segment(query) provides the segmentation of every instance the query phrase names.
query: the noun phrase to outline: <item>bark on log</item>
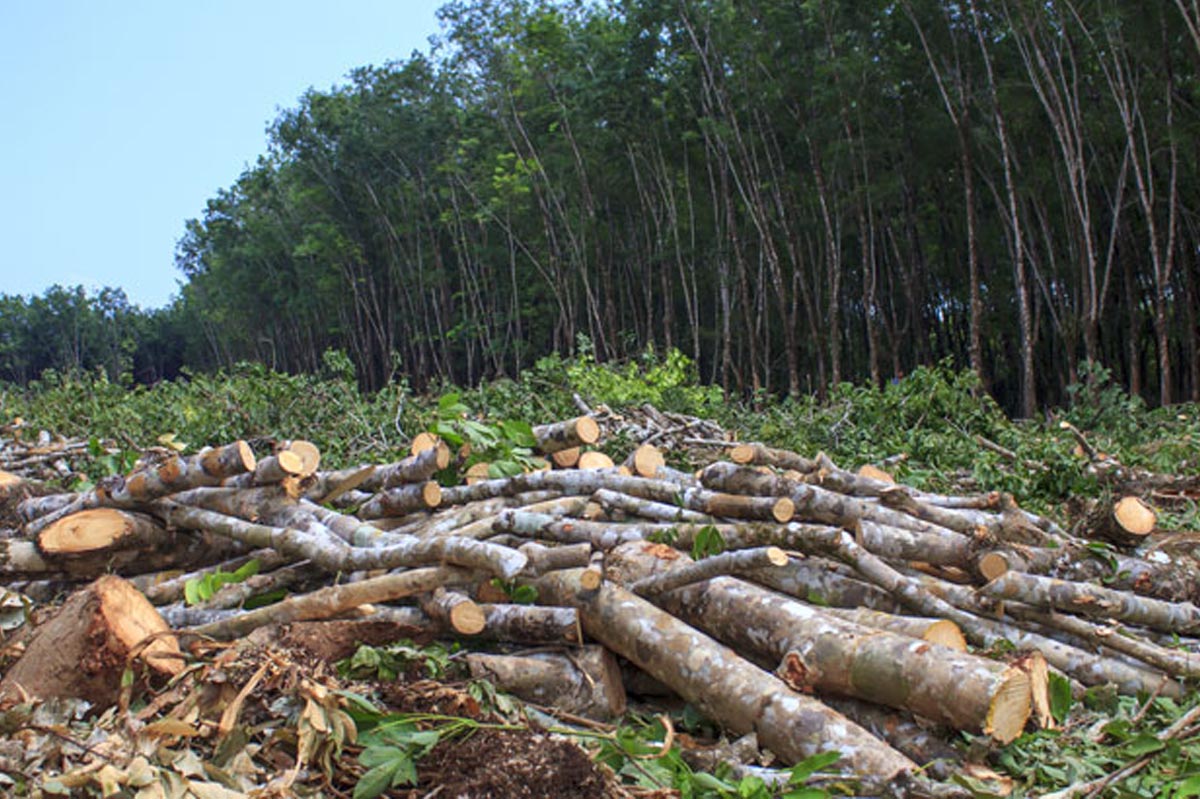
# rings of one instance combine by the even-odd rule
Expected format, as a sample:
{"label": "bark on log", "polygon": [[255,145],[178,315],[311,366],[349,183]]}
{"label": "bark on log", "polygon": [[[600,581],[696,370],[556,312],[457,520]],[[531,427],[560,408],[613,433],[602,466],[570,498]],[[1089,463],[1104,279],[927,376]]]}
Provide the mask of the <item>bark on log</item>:
{"label": "bark on log", "polygon": [[[535,645],[565,645],[582,643],[582,633],[575,608],[522,605],[503,603],[498,604],[482,603],[478,605],[484,616],[484,628],[471,638],[484,640]],[[431,637],[455,635],[455,631],[444,624],[430,617],[418,608],[377,606],[369,619],[380,619],[422,630]]]}
{"label": "bark on log", "polygon": [[582,569],[550,573],[536,582],[543,599],[578,608],[585,632],[612,650],[625,657],[699,707],[710,718],[739,735],[755,730],[761,742],[785,762],[793,763],[823,751],[836,750],[842,757],[836,767],[878,788],[906,780],[915,764],[849,721],[812,698],[791,690],[780,680],[745,661],[734,652],[635,595],[608,582],[596,592],[581,592],[579,579]]}
{"label": "bark on log", "polygon": [[636,594],[649,597],[709,579],[713,577],[740,574],[758,569],[785,565],[790,560],[784,551],[776,547],[765,547],[725,552],[692,562],[669,571],[646,576],[625,586]]}
{"label": "bark on log", "polygon": [[1116,619],[1168,632],[1187,634],[1200,630],[1200,609],[1189,602],[1166,602],[1094,585],[1071,582],[1010,571],[980,589],[984,594],[996,598],[1018,600],[1037,607],[1065,610],[1087,616]]}
{"label": "bark on log", "polygon": [[859,579],[853,569],[838,562],[814,557],[790,559],[786,565],[747,572],[744,577],[771,589],[793,596],[815,605],[839,608],[864,608],[893,613],[901,607],[894,596],[874,585]]}
{"label": "bark on log", "polygon": [[27,695],[48,699],[58,697],[78,697],[91,702],[97,711],[116,704],[125,671],[132,663],[141,677],[169,677],[180,673],[184,666],[175,637],[150,603],[130,583],[109,574],[72,595],[53,618],[38,628],[21,658],[8,670],[0,684],[0,696],[17,699]]}
{"label": "bark on log", "polygon": [[740,465],[761,465],[770,466],[781,469],[790,469],[802,473],[812,472],[816,467],[815,462],[796,453],[780,449],[771,448],[759,443],[744,443],[731,447],[728,453],[730,460],[734,463]]}
{"label": "bark on log", "polygon": [[[786,527],[800,540],[806,541],[808,546],[827,552],[855,567],[862,576],[897,597],[903,604],[921,614],[949,619],[957,624],[972,644],[988,647],[1005,640],[1019,648],[1035,649],[1043,654],[1051,665],[1086,685],[1114,683],[1122,693],[1154,692],[1173,697],[1182,696],[1181,688],[1160,672],[1135,667],[1118,660],[1084,651],[1048,637],[1028,632],[1013,625],[979,617],[948,602],[928,589],[923,581],[902,574],[877,557],[858,546],[849,535],[839,530],[808,525],[791,524]],[[934,580],[948,591],[973,592],[950,584]]]}
{"label": "bark on log", "polygon": [[548,547],[536,542],[530,542],[521,545],[518,550],[521,554],[525,555],[528,561],[525,572],[533,577],[559,569],[585,567],[591,562],[592,546],[586,543]]}
{"label": "bark on log", "polygon": [[619,667],[613,654],[602,646],[588,645],[565,654],[540,653],[529,656],[498,655],[478,653],[468,654],[466,660],[472,676],[478,679],[487,679],[497,687],[533,704],[550,707],[596,720],[606,721],[619,717],[626,710],[626,698]]}
{"label": "bark on log", "polygon": [[534,426],[533,433],[539,450],[544,454],[549,455],[562,450],[596,443],[600,436],[600,428],[596,421],[589,416],[581,416],[572,419],[550,424]]}
{"label": "bark on log", "polygon": [[947,619],[905,616],[863,608],[822,608],[823,612],[838,618],[864,626],[880,629],[941,645],[960,652],[967,652],[967,642],[958,625]]}
{"label": "bark on log", "polygon": [[468,597],[455,591],[450,591],[440,586],[428,595],[422,598],[420,604],[421,609],[434,620],[448,627],[460,635],[473,636],[481,632],[486,625],[486,618],[479,605]]}
{"label": "bark on log", "polygon": [[[718,578],[654,597],[655,603],[741,652],[752,653],[760,660],[779,663],[786,682],[800,690],[811,689],[851,696],[910,711],[958,729],[989,735],[1004,744],[1019,736],[1031,711],[1030,677],[1019,669],[901,635],[848,622],[750,583],[727,577]],[[614,550],[613,559],[624,581],[683,568],[687,556],[657,544],[631,544]]]}
{"label": "bark on log", "polygon": [[320,589],[309,594],[289,598],[272,605],[243,613],[231,618],[190,628],[190,632],[223,640],[229,640],[246,635],[254,629],[270,624],[329,618],[367,604],[374,604],[429,592],[450,582],[464,579],[470,573],[451,567],[417,569]]}
{"label": "bark on log", "polygon": [[665,503],[658,502],[607,489],[601,489],[592,494],[592,500],[597,503],[609,513],[616,510],[642,518],[658,521],[675,522],[710,523],[713,519],[705,513]]}
{"label": "bark on log", "polygon": [[404,515],[408,513],[435,508],[441,503],[442,493],[440,485],[432,480],[421,484],[405,485],[382,491],[359,509],[356,515],[364,519]]}

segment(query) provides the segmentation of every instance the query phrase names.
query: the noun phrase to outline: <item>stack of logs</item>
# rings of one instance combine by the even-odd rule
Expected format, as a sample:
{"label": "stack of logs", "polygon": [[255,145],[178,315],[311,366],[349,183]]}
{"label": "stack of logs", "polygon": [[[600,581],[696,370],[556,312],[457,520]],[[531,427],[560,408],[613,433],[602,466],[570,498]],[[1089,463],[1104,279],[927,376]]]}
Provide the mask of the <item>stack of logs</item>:
{"label": "stack of logs", "polygon": [[[942,496],[896,484],[881,469],[843,470],[822,454],[811,458],[757,444],[735,444],[697,475],[671,469],[657,447],[645,442],[621,463],[581,457],[601,436],[600,425],[588,415],[534,429],[541,450],[557,468],[459,485],[439,484],[453,457],[444,443],[424,436],[411,456],[395,463],[322,471],[318,449],[304,441],[282,442],[260,459],[241,441],[188,456],[167,455],[83,493],[34,497],[20,503],[21,527],[0,538],[0,569],[8,588],[40,601],[103,574],[37,629],[0,684],[0,697],[78,695],[102,706],[115,702],[128,661],[138,661],[142,678],[179,673],[189,641],[273,634],[282,625],[321,623],[352,641],[444,636],[535,645],[534,655],[471,654],[471,670],[532,701],[604,718],[623,712],[626,686],[653,684],[686,699],[733,735],[751,734],[785,764],[831,749],[842,755],[835,768],[893,794],[937,792],[927,777],[952,773],[960,755],[947,743],[956,729],[1008,743],[1030,726],[1053,726],[1047,696],[1048,674],[1058,672],[1076,689],[1108,683],[1121,692],[1181,696],[1181,679],[1200,675],[1194,635],[1200,627],[1196,573],[1176,564],[1096,546],[999,494]],[[1126,545],[1153,528],[1153,513],[1136,501],[1095,520],[1095,529]],[[220,571],[232,572],[254,558],[259,574],[224,587],[199,605],[183,602],[187,581]],[[242,609],[247,598],[283,588],[289,598],[254,610]],[[536,588],[535,606],[509,602],[519,585]]]}
{"label": "stack of logs", "polygon": [[107,453],[116,452],[113,448],[101,443],[92,444],[87,441],[54,437],[46,430],[36,431],[31,429],[23,419],[19,418],[0,426],[0,491],[5,491],[7,486],[15,485],[22,480],[69,480],[78,474],[77,464],[93,457],[97,450]]}

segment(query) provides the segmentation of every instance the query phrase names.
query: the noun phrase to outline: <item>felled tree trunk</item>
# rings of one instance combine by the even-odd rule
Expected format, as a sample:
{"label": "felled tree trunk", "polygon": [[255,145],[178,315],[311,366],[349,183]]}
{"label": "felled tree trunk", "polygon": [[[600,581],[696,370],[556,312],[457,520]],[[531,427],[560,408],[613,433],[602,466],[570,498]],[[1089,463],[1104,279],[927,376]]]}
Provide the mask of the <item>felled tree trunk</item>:
{"label": "felled tree trunk", "polygon": [[46,526],[37,536],[37,546],[46,557],[76,557],[123,549],[148,548],[161,544],[167,535],[163,527],[150,517],[140,514],[108,508],[94,508],[66,516]]}
{"label": "felled tree trunk", "polygon": [[984,594],[997,598],[1018,600],[1042,608],[1055,608],[1093,617],[1112,618],[1168,632],[1190,634],[1200,630],[1200,609],[1189,602],[1166,602],[1104,587],[1024,574],[1010,571],[980,589]]}
{"label": "felled tree trunk", "polygon": [[625,712],[626,698],[620,671],[614,655],[602,646],[590,645],[571,650],[569,654],[540,653],[529,656],[500,655],[479,653],[467,654],[466,661],[473,677],[487,679],[497,687],[528,702],[603,721],[618,717]]}
{"label": "felled tree trunk", "polygon": [[910,776],[915,764],[848,720],[812,698],[790,690],[782,681],[754,666],[729,649],[639,597],[608,582],[594,592],[582,592],[579,580],[582,569],[553,572],[536,581],[543,600],[578,608],[585,631],[613,651],[624,656],[700,708],[708,716],[738,735],[755,730],[761,742],[785,762],[793,763],[823,751],[837,751],[842,757],[836,767],[880,789],[896,780],[896,789]]}
{"label": "felled tree trunk", "polygon": [[0,695],[16,699],[26,695],[43,698],[74,697],[88,700],[99,710],[117,703],[126,669],[132,665],[138,679],[175,676],[184,668],[176,640],[153,606],[130,583],[111,575],[101,578],[72,595],[53,618],[36,631],[25,652],[0,681]]}
{"label": "felled tree trunk", "polygon": [[589,416],[581,416],[576,418],[556,423],[532,427],[539,451],[547,455],[563,450],[595,443],[600,438],[600,428],[596,421]]}
{"label": "felled tree trunk", "polygon": [[1082,536],[1104,540],[1118,545],[1135,547],[1145,542],[1147,536],[1154,531],[1158,518],[1153,510],[1137,496],[1126,496],[1111,504],[1102,501],[1087,515],[1082,525]]}
{"label": "felled tree trunk", "polygon": [[[1030,677],[1019,669],[943,647],[933,647],[922,640],[848,622],[746,582],[726,577],[721,577],[655,597],[656,604],[741,651],[780,665],[785,681],[800,689],[814,689],[860,698],[918,714],[963,730],[986,734],[1005,744],[1019,736],[1031,711]],[[629,544],[614,550],[613,558],[624,579],[685,569],[689,559],[681,553],[656,544]]]}

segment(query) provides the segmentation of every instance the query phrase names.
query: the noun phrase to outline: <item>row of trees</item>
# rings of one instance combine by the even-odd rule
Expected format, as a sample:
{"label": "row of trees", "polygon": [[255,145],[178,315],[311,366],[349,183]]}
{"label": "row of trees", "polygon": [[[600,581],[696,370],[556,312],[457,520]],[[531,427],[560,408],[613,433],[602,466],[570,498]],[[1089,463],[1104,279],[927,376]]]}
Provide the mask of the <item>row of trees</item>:
{"label": "row of trees", "polygon": [[80,287],[65,288],[55,285],[36,298],[0,294],[0,380],[24,384],[50,369],[65,373],[101,369],[114,381],[128,376],[145,384],[176,376],[184,364],[190,326],[185,319],[183,305],[178,303],[168,308],[146,311],[130,303],[123,290],[107,288],[89,293]]}
{"label": "row of trees", "polygon": [[1197,65],[1200,60],[1200,7],[1195,0],[1132,3],[1125,0],[455,0],[441,10],[445,33],[432,54],[356,71],[341,89],[309,93],[270,127],[268,152],[189,224],[177,252],[197,367],[253,357],[290,370],[315,370],[328,346],[349,351],[369,388],[402,369],[419,385],[432,377],[469,382],[514,372],[550,350],[568,351],[585,334],[601,359],[625,356],[648,345],[680,347],[700,364],[703,376],[733,392],[820,392],[837,380],[881,380],[948,355],[975,369],[1004,404],[1025,415],[1060,398],[1080,362],[1102,363],[1136,392],[1165,403],[1200,396],[1200,196]]}

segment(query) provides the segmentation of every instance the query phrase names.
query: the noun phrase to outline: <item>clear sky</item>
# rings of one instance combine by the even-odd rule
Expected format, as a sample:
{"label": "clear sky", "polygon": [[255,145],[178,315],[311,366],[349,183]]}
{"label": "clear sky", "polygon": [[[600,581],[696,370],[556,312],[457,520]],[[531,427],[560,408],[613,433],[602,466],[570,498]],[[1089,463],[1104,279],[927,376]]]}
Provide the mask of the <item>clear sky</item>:
{"label": "clear sky", "polygon": [[53,284],[120,287],[141,307],[161,307],[179,288],[173,253],[186,219],[201,216],[207,199],[228,185],[266,149],[265,128],[281,108],[293,107],[308,88],[329,89],[355,67],[406,58],[415,50],[429,51],[428,38],[439,31],[435,13],[441,0],[0,0],[0,294],[40,294]]}

